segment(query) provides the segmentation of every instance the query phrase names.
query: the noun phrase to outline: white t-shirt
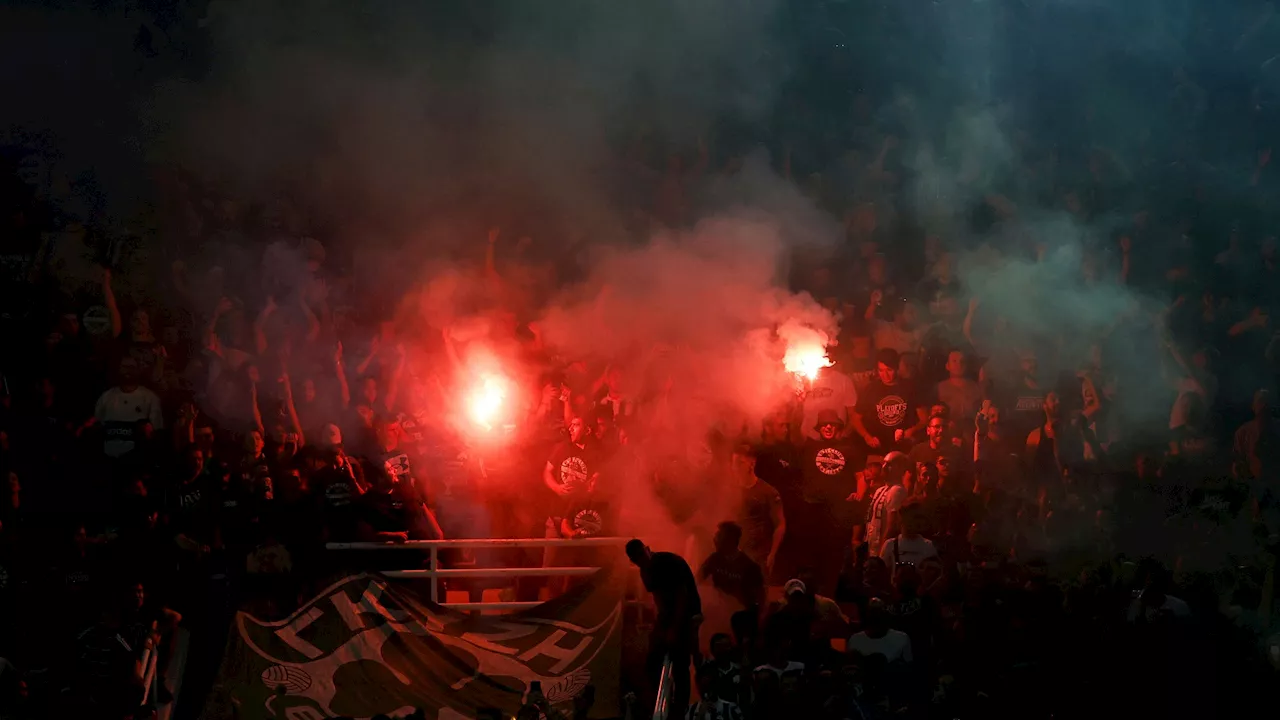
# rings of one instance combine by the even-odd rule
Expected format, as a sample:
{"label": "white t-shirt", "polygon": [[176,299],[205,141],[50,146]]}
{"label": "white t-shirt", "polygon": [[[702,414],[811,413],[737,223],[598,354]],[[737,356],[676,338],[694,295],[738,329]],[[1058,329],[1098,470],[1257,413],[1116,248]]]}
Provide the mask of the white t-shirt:
{"label": "white t-shirt", "polygon": [[877,489],[873,495],[867,518],[866,540],[872,549],[882,546],[886,538],[881,537],[891,513],[899,509],[906,499],[906,489],[900,485],[884,485]]}
{"label": "white t-shirt", "polygon": [[102,394],[95,406],[95,418],[104,425],[104,453],[111,457],[120,457],[134,449],[136,442],[139,422],[146,419],[150,422],[154,430],[164,429],[160,398],[144,386],[127,393],[115,386]]}
{"label": "white t-shirt", "polygon": [[837,412],[845,423],[849,423],[846,408],[856,407],[857,393],[853,381],[847,376],[829,368],[821,370],[805,396],[802,429],[805,436],[815,439],[819,437],[814,427],[819,412],[830,409]]}
{"label": "white t-shirt", "polygon": [[[884,543],[880,552],[880,557],[891,567],[897,562],[905,562],[917,565],[924,559],[937,556],[937,552],[932,542],[928,539],[920,536],[912,537],[899,536],[889,539]],[[895,561],[895,548],[897,557]]]}
{"label": "white t-shirt", "polygon": [[856,652],[865,657],[874,654],[879,654],[883,656],[891,663],[896,661],[909,662],[913,661],[910,639],[906,633],[890,629],[882,638],[871,638],[864,632],[857,633],[850,637],[847,644],[847,650]]}

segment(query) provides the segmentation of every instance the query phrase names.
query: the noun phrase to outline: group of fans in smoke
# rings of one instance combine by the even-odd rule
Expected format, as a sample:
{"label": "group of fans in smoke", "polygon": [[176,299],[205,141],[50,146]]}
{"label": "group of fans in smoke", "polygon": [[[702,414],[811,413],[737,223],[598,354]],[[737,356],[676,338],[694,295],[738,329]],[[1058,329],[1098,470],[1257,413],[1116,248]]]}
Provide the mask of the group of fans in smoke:
{"label": "group of fans in smoke", "polygon": [[[440,411],[442,367],[456,359],[450,331],[425,343],[416,331],[355,310],[360,293],[325,268],[324,247],[269,212],[257,227],[231,203],[198,204],[184,197],[205,233],[257,238],[221,250],[242,260],[235,273],[173,261],[170,276],[152,285],[155,257],[88,283],[57,273],[62,256],[81,256],[96,242],[81,222],[51,224],[31,267],[29,293],[7,317],[0,452],[9,492],[0,509],[0,652],[0,707],[13,716],[137,717],[150,655],[161,674],[180,623],[192,630],[189,664],[216,662],[229,611],[252,588],[264,589],[268,612],[288,610],[327,561],[322,541],[545,534],[556,538],[633,533],[617,494],[630,483],[646,484],[692,537],[682,552],[694,564],[692,589],[674,557],[629,548],[638,565],[668,567],[654,594],[703,593],[707,605],[699,650],[694,629],[659,614],[661,657],[702,657],[690,717],[873,717],[884,711],[943,717],[1017,709],[1025,717],[1086,711],[1089,704],[1175,716],[1245,699],[1271,625],[1280,437],[1271,402],[1278,346],[1268,324],[1279,265],[1273,237],[1251,238],[1205,215],[1195,221],[1207,247],[1226,233],[1221,253],[1165,241],[1179,218],[1136,213],[1114,236],[1087,246],[1072,284],[1173,293],[1163,314],[1120,316],[1102,337],[1061,337],[1053,327],[1029,334],[1008,319],[1010,297],[961,284],[941,239],[886,230],[885,208],[860,204],[847,218],[848,241],[838,257],[812,258],[795,283],[842,317],[834,364],[742,437],[730,432],[707,440],[708,459],[672,468],[645,456],[645,419],[665,410],[627,396],[617,370],[552,356],[507,307],[492,313],[489,337],[542,369],[510,440],[495,446]],[[988,252],[1019,263],[1049,262],[1032,233],[1007,232]],[[579,566],[601,558],[555,550],[526,561]],[[1078,218],[1116,208],[1086,206],[1062,185],[1063,207]],[[1147,356],[1137,346],[1158,349],[1165,363],[1135,368],[1113,360]],[[1196,670],[1205,657],[1226,658],[1211,682]],[[732,609],[717,628],[709,587]],[[1019,222],[1007,199],[983,210]],[[1131,423],[1136,406],[1169,422]],[[1018,300],[1048,306],[1059,299],[1051,292]],[[696,179],[683,176],[664,186],[693,190]],[[126,302],[115,297],[121,279],[132,289]],[[695,616],[687,594],[679,622]],[[1173,685],[1174,695],[1134,693]]]}
{"label": "group of fans in smoke", "polygon": [[[1120,420],[1107,414],[1120,401],[1106,369],[1095,364],[1050,382],[1026,348],[1008,360],[979,355],[980,301],[962,319],[949,259],[938,254],[921,305],[899,298],[883,256],[875,255],[841,286],[816,273],[809,288],[822,302],[842,309],[844,338],[832,349],[834,364],[805,385],[794,400],[764,419],[752,437],[721,437],[709,441],[712,466],[723,466],[737,510],[664,489],[680,471],[636,477],[646,408],[621,393],[618,372],[573,362],[549,371],[516,439],[496,450],[428,412],[424,378],[414,376],[394,327],[381,326],[354,368],[347,368],[343,333],[328,306],[312,307],[307,290],[321,275],[322,253],[315,242],[276,242],[266,259],[301,257],[306,271],[287,288],[263,270],[271,289],[253,320],[232,296],[264,293],[215,269],[190,279],[177,264],[157,324],[141,303],[125,317],[109,272],[51,322],[31,316],[12,336],[41,338],[5,355],[3,466],[9,473],[10,501],[3,506],[4,652],[25,674],[5,690],[10,708],[47,708],[62,701],[124,716],[140,698],[141,657],[155,647],[162,672],[180,618],[193,632],[193,659],[206,663],[244,586],[269,587],[275,609],[288,609],[305,589],[287,578],[304,576],[325,564],[321,541],[381,539],[382,541],[491,534],[558,538],[644,531],[627,527],[616,501],[619,485],[637,480],[653,483],[672,515],[695,530],[683,553],[698,562],[696,576],[739,609],[725,633],[703,632],[711,657],[696,675],[703,702],[736,703],[750,716],[770,717],[801,699],[822,709],[1028,700],[1008,681],[1004,659],[989,654],[967,623],[995,622],[977,636],[1082,620],[1081,612],[1106,612],[1107,589],[1123,584],[1117,575],[1064,589],[1045,576],[1044,560],[1080,568],[1109,548],[1160,548],[1187,567],[1217,567],[1213,546],[1246,561],[1229,582],[1244,607],[1269,607],[1270,595],[1252,596],[1253,573],[1266,570],[1239,544],[1244,535],[1273,529],[1272,479],[1279,434],[1266,391],[1240,427],[1230,453],[1209,424],[1216,383],[1207,351],[1182,364],[1175,349],[1172,433],[1164,446],[1127,443]],[[1171,576],[1143,565],[1145,588],[1132,618],[1185,614],[1187,604],[1167,594]],[[1112,522],[1125,508],[1149,509],[1157,498],[1167,534],[1153,541],[1140,513]],[[601,557],[555,550],[530,562],[583,565]],[[1021,659],[1046,672],[1051,645],[1023,644]],[[1094,593],[1063,620],[1054,593]],[[986,592],[1012,593],[1018,611],[992,610]],[[1225,328],[1227,337],[1246,335],[1266,321],[1250,318]],[[84,242],[76,223],[53,236],[58,244]],[[863,657],[851,664],[830,639]],[[1168,324],[1194,323],[1175,307]],[[1194,542],[1167,528],[1197,528]],[[537,597],[536,586],[519,588],[521,596]]]}

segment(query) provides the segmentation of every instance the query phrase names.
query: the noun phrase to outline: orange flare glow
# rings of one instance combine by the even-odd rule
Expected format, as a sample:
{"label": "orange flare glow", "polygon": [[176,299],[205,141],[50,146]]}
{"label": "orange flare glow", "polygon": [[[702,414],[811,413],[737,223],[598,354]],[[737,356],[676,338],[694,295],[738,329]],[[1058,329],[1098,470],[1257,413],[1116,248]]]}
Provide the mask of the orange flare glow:
{"label": "orange flare glow", "polygon": [[801,378],[811,381],[815,380],[820,370],[835,364],[827,356],[826,348],[829,343],[829,339],[826,333],[794,322],[788,322],[778,329],[778,335],[785,345],[783,364],[786,370]]}
{"label": "orange flare glow", "polygon": [[490,430],[507,397],[509,384],[505,377],[487,374],[472,392],[467,401],[467,408],[468,414],[472,421]]}
{"label": "orange flare glow", "polygon": [[832,366],[833,362],[827,356],[824,348],[820,344],[811,346],[793,346],[787,348],[783,361],[786,370],[811,381],[815,379],[821,369]]}

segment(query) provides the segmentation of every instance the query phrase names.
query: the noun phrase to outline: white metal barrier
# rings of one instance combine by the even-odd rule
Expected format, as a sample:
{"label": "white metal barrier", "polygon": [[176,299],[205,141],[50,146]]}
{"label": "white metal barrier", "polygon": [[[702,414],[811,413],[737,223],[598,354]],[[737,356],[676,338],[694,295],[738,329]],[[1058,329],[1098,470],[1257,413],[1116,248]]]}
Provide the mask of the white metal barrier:
{"label": "white metal barrier", "polygon": [[[600,567],[485,567],[440,569],[438,552],[442,549],[489,549],[567,547],[580,548],[605,547],[623,547],[630,538],[618,537],[597,537],[593,538],[534,538],[512,539],[498,538],[474,539],[414,540],[399,542],[367,542],[329,543],[325,546],[331,550],[426,550],[429,560],[427,569],[399,570],[382,572],[386,577],[413,579],[459,578],[499,578],[583,576],[596,572]],[[439,598],[439,583],[431,582],[430,601],[460,610],[512,610],[535,606],[540,602],[480,602],[448,603]]]}

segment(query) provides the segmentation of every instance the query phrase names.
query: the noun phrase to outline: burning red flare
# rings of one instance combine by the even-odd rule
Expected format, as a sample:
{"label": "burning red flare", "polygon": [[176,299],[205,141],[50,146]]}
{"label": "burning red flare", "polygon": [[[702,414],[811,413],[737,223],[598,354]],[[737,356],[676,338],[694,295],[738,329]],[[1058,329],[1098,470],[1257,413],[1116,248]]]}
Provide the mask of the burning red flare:
{"label": "burning red flare", "polygon": [[778,329],[778,334],[786,346],[783,361],[785,369],[800,378],[814,380],[822,368],[831,367],[834,363],[828,358],[826,350],[829,340],[826,334],[812,328],[791,323],[787,323]]}
{"label": "burning red flare", "polygon": [[472,421],[486,429],[492,429],[494,423],[498,418],[508,395],[510,384],[507,378],[497,375],[489,374],[484,376],[472,391],[467,399],[466,407],[468,415]]}

